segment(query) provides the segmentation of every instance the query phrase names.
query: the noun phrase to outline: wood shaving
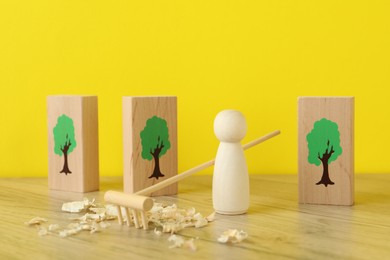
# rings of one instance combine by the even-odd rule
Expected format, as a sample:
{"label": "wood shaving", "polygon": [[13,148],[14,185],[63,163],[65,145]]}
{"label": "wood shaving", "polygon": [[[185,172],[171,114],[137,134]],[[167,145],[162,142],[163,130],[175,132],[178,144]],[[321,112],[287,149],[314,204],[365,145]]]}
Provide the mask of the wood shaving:
{"label": "wood shaving", "polygon": [[[82,231],[89,231],[91,234],[111,226],[107,221],[116,219],[118,214],[116,205],[101,205],[92,200],[86,198],[82,201],[77,201],[64,203],[62,206],[62,211],[73,213],[77,213],[84,212],[84,215],[68,218],[73,222],[65,227],[62,227],[57,224],[52,224],[47,227],[42,227],[38,232],[39,236],[52,235],[57,235],[61,237],[66,237],[74,235]],[[162,235],[162,233],[169,233],[174,234],[185,228],[191,227],[200,228],[208,225],[210,217],[205,218],[193,208],[183,209],[178,208],[176,204],[166,206],[161,203],[154,203],[153,207],[147,214],[148,222],[153,223],[156,228],[154,232],[157,235]],[[38,225],[47,221],[46,219],[37,217],[26,223],[26,225]],[[186,241],[186,246],[192,250],[196,250],[196,248],[191,241]],[[125,213],[125,208],[121,207],[123,216]],[[157,230],[158,226],[162,230]],[[131,222],[135,222],[132,218]]]}
{"label": "wood shaving", "polygon": [[154,233],[159,236],[163,235],[162,234],[162,232],[156,229],[158,228],[155,228],[154,230]]}
{"label": "wood shaving", "polygon": [[195,223],[195,227],[198,228],[200,228],[208,225],[208,220],[201,215],[200,213],[196,213],[194,216],[194,220],[196,221]]}
{"label": "wood shaving", "polygon": [[[105,206],[106,214],[108,215],[117,216],[117,206],[110,204],[106,205]],[[122,208],[121,212],[122,210],[122,215],[126,214],[125,213],[125,212]]]}
{"label": "wood shaving", "polygon": [[52,232],[55,231],[56,231],[61,227],[57,224],[51,224],[50,226],[49,224],[48,230]]}
{"label": "wood shaving", "polygon": [[197,249],[196,244],[195,246],[194,240],[193,238],[186,240],[183,237],[173,234],[168,239],[169,242],[173,242],[173,244],[169,247],[170,249],[175,248],[180,248],[182,247],[188,249],[192,251],[196,251]]}
{"label": "wood shaving", "polygon": [[88,198],[84,198],[84,200],[82,201],[77,201],[64,203],[62,206],[62,211],[64,211],[74,213],[78,213],[91,207],[95,206],[94,202],[94,198],[91,202]]}
{"label": "wood shaving", "polygon": [[183,246],[184,242],[184,238],[180,236],[176,235],[171,235],[168,239],[169,242],[174,242],[172,243],[174,244],[169,247],[170,249],[175,248],[179,248]]}
{"label": "wood shaving", "polygon": [[99,223],[100,227],[103,229],[110,227],[112,225],[110,223],[103,221]]}
{"label": "wood shaving", "polygon": [[165,206],[161,203],[155,203],[153,207],[148,214],[149,222],[151,222],[157,227],[162,227],[162,232],[174,234],[183,229],[189,227],[194,227],[198,228],[206,226],[208,222],[201,214],[196,212],[195,208],[183,209],[179,209],[176,204]]}
{"label": "wood shaving", "polygon": [[218,242],[223,243],[229,243],[227,242],[234,243],[238,243],[242,241],[248,237],[248,234],[245,232],[241,230],[242,231],[238,231],[237,229],[231,229],[224,231],[222,235],[218,238]]}
{"label": "wood shaving", "polygon": [[44,228],[40,228],[38,232],[39,237],[40,236],[44,236],[48,234],[48,230],[47,229],[43,227]]}
{"label": "wood shaving", "polygon": [[65,237],[69,236],[74,235],[82,231],[90,231],[91,235],[92,234],[101,230],[102,226],[95,222],[90,223],[92,224],[74,223],[72,223],[68,225],[66,229],[60,231],[59,234],[60,237]]}
{"label": "wood shaving", "polygon": [[215,212],[211,213],[207,218],[206,216],[206,219],[208,222],[213,222],[215,219]]}
{"label": "wood shaving", "polygon": [[39,217],[34,217],[34,218],[27,222],[25,222],[25,225],[31,226],[32,225],[40,225],[40,224],[48,221],[47,219]]}
{"label": "wood shaving", "polygon": [[[77,234],[82,231],[88,231],[92,234],[100,231],[110,226],[110,224],[105,221],[116,219],[117,217],[108,213],[110,207],[109,205],[105,206],[96,204],[94,199],[90,201],[86,197],[83,201],[67,202],[62,205],[62,210],[66,212],[78,213],[83,211],[87,213],[79,217],[69,219],[73,222],[69,224],[64,228],[57,224],[51,224],[47,227],[41,227],[38,231],[38,236],[43,236],[51,234],[53,235],[57,235],[61,237],[66,237]],[[37,217],[25,223],[28,225],[38,225],[44,222],[47,222],[47,219]]]}
{"label": "wood shaving", "polygon": [[99,214],[87,213],[82,216],[78,218],[71,218],[71,220],[79,220],[80,222],[87,223],[89,221],[94,221],[98,222],[102,221],[106,219],[106,215],[103,213]]}

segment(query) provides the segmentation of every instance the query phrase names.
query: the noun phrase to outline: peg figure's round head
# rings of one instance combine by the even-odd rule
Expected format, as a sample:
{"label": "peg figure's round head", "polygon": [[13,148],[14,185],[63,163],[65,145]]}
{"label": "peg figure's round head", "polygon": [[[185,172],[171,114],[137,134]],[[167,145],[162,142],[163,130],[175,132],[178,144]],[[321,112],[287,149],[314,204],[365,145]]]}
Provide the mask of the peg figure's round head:
{"label": "peg figure's round head", "polygon": [[245,137],[247,130],[247,126],[245,118],[241,112],[234,110],[225,110],[218,113],[214,121],[214,132],[217,138],[222,142],[239,142]]}

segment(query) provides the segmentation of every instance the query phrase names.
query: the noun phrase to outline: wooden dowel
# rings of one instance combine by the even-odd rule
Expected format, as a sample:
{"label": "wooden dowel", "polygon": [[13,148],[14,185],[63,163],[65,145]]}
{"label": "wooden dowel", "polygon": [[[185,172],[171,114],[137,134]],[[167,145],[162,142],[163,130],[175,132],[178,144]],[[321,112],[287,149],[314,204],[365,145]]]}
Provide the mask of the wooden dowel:
{"label": "wooden dowel", "polygon": [[134,209],[131,210],[133,216],[134,222],[134,224],[137,229],[140,228],[138,217],[137,211]]}
{"label": "wooden dowel", "polygon": [[148,222],[147,220],[145,211],[140,211],[141,215],[142,223],[144,231],[145,230],[149,229],[148,228]]}
{"label": "wooden dowel", "polygon": [[281,132],[280,130],[276,130],[272,132],[259,138],[252,141],[244,145],[243,146],[243,150],[246,150],[261,143],[274,137],[280,134]]}
{"label": "wooden dowel", "polygon": [[130,213],[129,212],[129,208],[125,207],[125,211],[127,223],[127,226],[130,226],[131,220]]}
{"label": "wooden dowel", "polygon": [[[149,187],[134,193],[134,194],[141,195],[149,195],[154,192],[159,190],[176,182],[180,181],[189,176],[190,176],[195,173],[205,169],[215,164],[215,159],[212,160],[204,163],[200,165],[190,169],[182,173],[161,182]],[[275,136],[280,134],[280,130],[276,130],[262,137],[248,143],[243,146],[243,150],[246,150],[267,140]]]}
{"label": "wooden dowel", "polygon": [[112,203],[116,205],[121,205],[121,206],[130,208],[134,209],[147,211],[151,209],[153,206],[153,201],[151,198],[144,196],[133,194],[127,194],[122,192],[114,191],[107,191],[104,196],[105,201]]}
{"label": "wooden dowel", "polygon": [[118,218],[118,222],[121,226],[123,224],[123,220],[122,216],[121,207],[120,205],[117,205]]}

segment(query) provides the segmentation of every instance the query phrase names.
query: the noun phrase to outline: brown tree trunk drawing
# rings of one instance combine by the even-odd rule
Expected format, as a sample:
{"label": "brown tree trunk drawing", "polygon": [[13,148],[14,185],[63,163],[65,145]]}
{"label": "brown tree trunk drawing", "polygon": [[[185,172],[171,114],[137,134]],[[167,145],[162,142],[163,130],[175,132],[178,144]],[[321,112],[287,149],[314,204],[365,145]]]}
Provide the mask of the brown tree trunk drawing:
{"label": "brown tree trunk drawing", "polygon": [[155,147],[154,151],[151,150],[150,152],[154,159],[155,164],[153,172],[151,176],[148,177],[150,178],[154,178],[159,179],[159,177],[164,177],[165,175],[161,173],[160,169],[159,160],[159,156],[161,151],[164,147],[163,142],[161,142],[161,145],[157,144],[156,149]]}
{"label": "brown tree trunk drawing", "polygon": [[68,151],[71,144],[70,140],[68,139],[65,143],[64,147],[62,147],[60,148],[63,153],[64,157],[64,162],[63,169],[59,172],[61,173],[65,173],[66,175],[72,173],[69,169],[68,164]]}
{"label": "brown tree trunk drawing", "polygon": [[323,184],[326,188],[327,186],[328,185],[334,185],[334,182],[331,181],[329,175],[329,162],[328,164],[329,159],[332,155],[334,152],[333,145],[330,150],[329,152],[329,144],[330,142],[328,140],[328,146],[325,152],[321,158],[319,153],[318,156],[318,157],[321,162],[322,162],[323,168],[323,172],[321,180],[317,183],[315,184],[318,185]]}

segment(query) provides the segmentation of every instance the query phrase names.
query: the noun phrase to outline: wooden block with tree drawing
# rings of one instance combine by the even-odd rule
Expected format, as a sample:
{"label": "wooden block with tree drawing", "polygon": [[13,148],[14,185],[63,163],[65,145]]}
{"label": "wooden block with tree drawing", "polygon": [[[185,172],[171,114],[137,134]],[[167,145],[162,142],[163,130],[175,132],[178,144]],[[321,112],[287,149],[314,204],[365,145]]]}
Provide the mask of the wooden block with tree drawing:
{"label": "wooden block with tree drawing", "polygon": [[[177,150],[177,97],[123,97],[123,131],[124,153],[124,192],[133,193],[153,185],[178,174]],[[177,194],[177,182],[165,188],[151,194],[152,196],[169,195]]]}
{"label": "wooden block with tree drawing", "polygon": [[76,192],[84,192],[95,191],[99,189],[99,167],[98,144],[98,108],[96,96],[48,96],[47,100],[48,110],[48,146],[49,168],[48,178],[49,182],[49,189]]}
{"label": "wooden block with tree drawing", "polygon": [[354,97],[300,97],[298,101],[298,167],[299,203],[343,205],[352,205],[354,202]]}

